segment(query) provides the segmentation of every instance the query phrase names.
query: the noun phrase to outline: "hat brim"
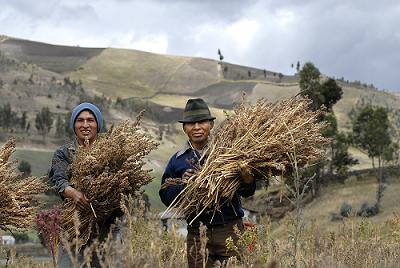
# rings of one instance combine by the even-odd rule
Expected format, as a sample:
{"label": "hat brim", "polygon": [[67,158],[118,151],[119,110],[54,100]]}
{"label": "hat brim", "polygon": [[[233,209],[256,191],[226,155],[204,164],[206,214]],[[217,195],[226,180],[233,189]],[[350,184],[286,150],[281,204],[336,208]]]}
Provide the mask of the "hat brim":
{"label": "hat brim", "polygon": [[187,118],[180,120],[177,121],[180,123],[191,123],[203,121],[208,120],[215,120],[216,118],[217,117],[207,116],[200,116],[202,117],[197,117]]}

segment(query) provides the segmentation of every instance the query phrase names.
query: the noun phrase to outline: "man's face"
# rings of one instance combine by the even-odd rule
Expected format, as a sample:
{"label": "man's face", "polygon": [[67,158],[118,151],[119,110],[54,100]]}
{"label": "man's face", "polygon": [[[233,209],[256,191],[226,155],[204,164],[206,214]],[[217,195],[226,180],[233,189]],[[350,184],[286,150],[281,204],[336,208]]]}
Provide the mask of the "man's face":
{"label": "man's face", "polygon": [[210,120],[204,120],[204,121],[185,123],[183,125],[183,129],[186,134],[191,142],[195,144],[204,144],[207,140],[209,136],[210,132],[210,131],[213,127],[214,123]]}
{"label": "man's face", "polygon": [[82,111],[78,116],[75,122],[74,127],[78,140],[80,144],[84,144],[84,142],[86,138],[92,143],[95,139],[97,135],[97,124],[96,120],[94,116],[91,112],[87,111]]}

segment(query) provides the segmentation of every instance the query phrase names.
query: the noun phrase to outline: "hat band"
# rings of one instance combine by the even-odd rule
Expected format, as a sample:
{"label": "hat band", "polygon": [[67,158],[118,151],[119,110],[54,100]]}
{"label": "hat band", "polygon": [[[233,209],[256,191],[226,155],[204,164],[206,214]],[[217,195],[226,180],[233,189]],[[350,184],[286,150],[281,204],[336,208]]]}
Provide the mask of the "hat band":
{"label": "hat band", "polygon": [[183,114],[184,118],[189,116],[204,115],[210,115],[210,111],[207,109],[197,109],[199,110],[186,111],[185,110]]}

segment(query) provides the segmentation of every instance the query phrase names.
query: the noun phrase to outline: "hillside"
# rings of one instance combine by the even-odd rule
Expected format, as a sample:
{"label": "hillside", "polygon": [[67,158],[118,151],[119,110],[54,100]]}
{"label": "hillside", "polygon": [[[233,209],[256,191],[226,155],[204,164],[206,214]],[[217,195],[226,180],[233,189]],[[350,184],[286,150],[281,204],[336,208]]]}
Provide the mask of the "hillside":
{"label": "hillside", "polygon": [[[35,116],[44,107],[49,107],[51,112],[64,118],[73,106],[82,101],[94,101],[104,112],[107,126],[134,116],[140,111],[145,109],[144,129],[159,139],[161,143],[160,148],[150,157],[149,166],[154,169],[154,175],[157,180],[170,155],[181,147],[185,138],[177,121],[180,117],[187,99],[193,97],[202,97],[210,104],[211,112],[217,116],[217,124],[224,119],[224,110],[231,110],[234,104],[241,101],[244,93],[247,99],[253,102],[260,98],[265,98],[272,102],[294,96],[299,92],[298,77],[294,75],[284,75],[277,72],[208,59],[157,54],[133,50],[110,48],[88,48],[53,45],[10,37],[0,36],[0,105],[11,104],[13,110],[20,116],[25,111],[31,125],[30,129],[22,129],[13,128],[7,132],[2,129],[0,135],[0,143],[10,136],[16,136],[20,150],[16,156],[33,162],[35,173],[43,173],[49,166],[44,166],[52,152],[65,138],[55,138],[55,119],[48,138],[44,139],[35,128]],[[362,99],[376,105],[397,109],[400,105],[400,98],[392,94],[357,84],[338,81],[344,92],[343,97],[334,107],[340,129],[349,130],[349,112]],[[370,161],[364,153],[352,148],[351,151],[360,161],[358,168],[370,167]],[[39,148],[42,153],[34,154]]]}
{"label": "hillside", "polygon": [[21,62],[32,63],[42,68],[50,71],[59,73],[74,70],[91,58],[99,54],[104,49],[98,48],[85,48],[55,45],[51,45],[44,43],[12,38],[2,37],[4,38],[0,38],[0,51],[4,51],[11,57]]}

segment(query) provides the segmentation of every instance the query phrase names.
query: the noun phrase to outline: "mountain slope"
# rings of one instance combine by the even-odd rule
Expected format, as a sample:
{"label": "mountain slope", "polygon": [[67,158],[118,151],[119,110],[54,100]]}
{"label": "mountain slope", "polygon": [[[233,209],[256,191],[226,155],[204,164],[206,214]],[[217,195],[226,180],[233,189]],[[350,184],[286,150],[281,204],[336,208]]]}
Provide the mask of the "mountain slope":
{"label": "mountain slope", "polygon": [[[223,110],[231,110],[234,104],[241,101],[244,93],[251,103],[262,97],[272,102],[295,96],[299,92],[298,75],[283,75],[276,72],[207,59],[156,54],[134,50],[107,48],[84,48],[53,45],[1,36],[0,41],[0,76],[1,82],[0,91],[1,95],[0,104],[11,103],[17,112],[28,111],[28,117],[32,121],[37,112],[43,107],[48,106],[53,113],[64,115],[75,105],[89,96],[105,96],[100,104],[108,108],[107,120],[108,124],[132,117],[141,109],[147,109],[145,124],[149,131],[175,139],[182,136],[180,125],[175,123],[188,98],[203,97],[209,104],[219,123],[224,117]],[[375,105],[396,109],[400,106],[400,99],[389,93],[349,83],[338,81],[343,88],[343,97],[334,107],[340,129],[347,130],[351,127],[348,114],[361,98]],[[162,132],[164,128],[169,129],[169,133]],[[31,132],[36,133],[34,128]]]}
{"label": "mountain slope", "polygon": [[50,71],[60,73],[73,70],[83,64],[91,58],[99,54],[104,49],[98,48],[85,48],[66,46],[52,45],[44,43],[12,38],[0,38],[0,51],[4,51],[9,56],[18,60],[19,61],[34,64]]}

